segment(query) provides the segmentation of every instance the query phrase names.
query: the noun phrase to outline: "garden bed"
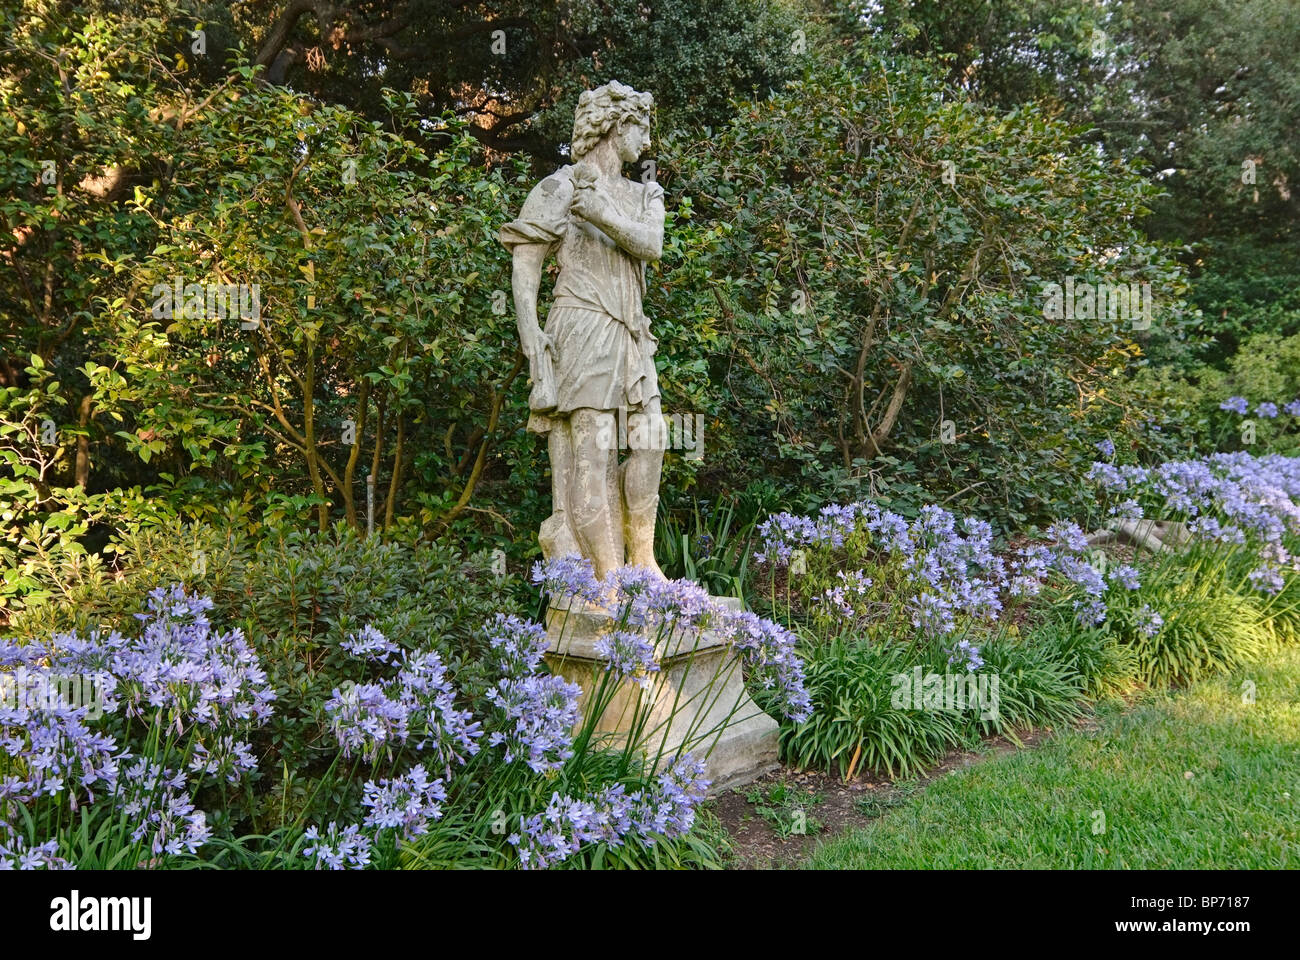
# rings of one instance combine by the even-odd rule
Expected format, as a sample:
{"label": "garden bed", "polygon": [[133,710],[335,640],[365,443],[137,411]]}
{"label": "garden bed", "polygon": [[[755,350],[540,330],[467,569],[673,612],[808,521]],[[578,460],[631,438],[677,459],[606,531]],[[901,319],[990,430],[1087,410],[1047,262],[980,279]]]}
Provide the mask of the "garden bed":
{"label": "garden bed", "polygon": [[[796,770],[782,766],[747,785],[730,790],[712,801],[713,812],[731,838],[729,869],[778,869],[799,867],[820,844],[850,830],[866,826],[935,781],[974,764],[981,763],[1008,752],[1036,747],[1052,730],[1033,730],[1021,736],[1019,745],[1003,737],[991,737],[974,750],[953,750],[933,769],[913,779],[897,780],[866,772],[847,780],[815,770]],[[805,814],[804,832],[793,832],[793,814],[801,808]],[[1091,718],[1082,718],[1080,726],[1091,724]]]}

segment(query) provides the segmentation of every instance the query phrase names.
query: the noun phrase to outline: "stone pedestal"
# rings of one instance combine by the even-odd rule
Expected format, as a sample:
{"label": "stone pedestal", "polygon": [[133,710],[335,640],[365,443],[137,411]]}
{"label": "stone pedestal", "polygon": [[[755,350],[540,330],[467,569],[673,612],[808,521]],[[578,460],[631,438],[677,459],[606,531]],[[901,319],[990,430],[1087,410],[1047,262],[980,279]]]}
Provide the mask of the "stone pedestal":
{"label": "stone pedestal", "polygon": [[[647,719],[643,727],[642,750],[670,758],[684,742],[691,754],[705,761],[713,794],[754,779],[777,766],[779,725],[753,702],[745,689],[740,661],[734,651],[712,632],[682,631],[661,642],[657,652],[661,670],[651,676],[649,690],[630,680],[624,681],[596,723],[596,732],[609,734],[612,747],[624,744],[638,703]],[[574,608],[570,610],[552,608],[546,611],[550,648],[546,658],[551,670],[582,687],[584,718],[587,699],[601,681],[609,661],[596,651],[596,642],[616,625],[611,615],[597,608]],[[717,598],[732,609],[739,609],[738,598]]]}

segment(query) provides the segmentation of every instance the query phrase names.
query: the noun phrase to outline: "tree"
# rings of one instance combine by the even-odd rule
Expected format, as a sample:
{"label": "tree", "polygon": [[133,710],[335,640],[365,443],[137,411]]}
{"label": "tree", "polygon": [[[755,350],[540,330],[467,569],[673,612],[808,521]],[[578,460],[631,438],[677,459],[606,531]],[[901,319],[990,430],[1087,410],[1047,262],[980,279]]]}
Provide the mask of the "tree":
{"label": "tree", "polygon": [[1113,0],[1102,5],[1069,0],[969,0],[939,3],[922,0],[887,0],[870,16],[839,21],[842,35],[890,37],[908,51],[942,60],[949,77],[982,101],[1005,108],[1040,101],[1082,128],[1079,142],[1099,144],[1108,154],[1130,162],[1165,189],[1142,227],[1150,237],[1188,246],[1181,258],[1195,277],[1191,298],[1206,318],[1198,333],[1216,340],[1209,358],[1221,366],[1251,332],[1293,333],[1300,330],[1300,189],[1300,151],[1294,131],[1300,126],[1300,21],[1291,0]]}
{"label": "tree", "polygon": [[[155,19],[111,19],[77,10],[67,16],[18,15],[6,21],[0,92],[4,176],[13,186],[1,203],[0,348],[5,359],[0,407],[6,480],[5,541],[33,551],[47,539],[41,525],[58,522],[73,552],[91,517],[113,515],[99,495],[119,487],[149,486],[172,511],[216,513],[223,502],[311,504],[322,527],[334,509],[359,526],[367,473],[376,479],[379,524],[395,520],[404,483],[415,473],[420,494],[402,505],[441,527],[469,509],[478,484],[496,470],[497,442],[519,443],[508,426],[521,363],[505,301],[510,267],[494,238],[502,209],[518,204],[522,172],[507,166],[485,171],[481,148],[459,119],[421,117],[410,95],[389,94],[387,126],[258,81],[254,67],[241,66],[216,88],[191,90],[166,55],[189,29]],[[430,154],[417,144],[432,128],[442,148]],[[117,522],[128,522],[131,496],[119,492]],[[26,575],[11,582],[13,593],[33,588]],[[54,435],[31,454],[48,420]]]}
{"label": "tree", "polygon": [[[630,0],[566,0],[555,4],[526,0],[406,0],[396,3],[361,0],[293,0],[243,5],[206,4],[194,12],[213,23],[217,39],[246,47],[271,83],[287,85],[318,100],[345,105],[373,118],[384,114],[384,88],[412,93],[420,110],[435,115],[450,111],[471,121],[467,129],[493,151],[526,151],[550,165],[569,136],[574,102],[581,90],[613,78],[658,93],[665,128],[726,122],[731,96],[765,92],[793,74],[802,56],[795,32],[804,27],[802,4],[793,0],[664,0],[651,4]],[[209,62],[224,63],[221,49],[209,49]]]}
{"label": "tree", "polygon": [[[862,53],[845,65],[816,70],[768,102],[747,104],[736,121],[710,141],[678,141],[664,154],[668,196],[689,197],[692,219],[721,233],[690,265],[694,280],[709,276],[708,298],[692,300],[687,288],[668,286],[672,304],[654,311],[720,334],[709,376],[720,397],[716,416],[739,450],[731,481],[801,464],[804,484],[838,475],[858,494],[892,481],[901,493],[910,477],[925,477],[930,494],[969,492],[1016,521],[1063,507],[1047,499],[1085,451],[1082,433],[1114,428],[1140,432],[1144,411],[1124,396],[1124,377],[1141,356],[1142,344],[1170,322],[1184,288],[1180,269],[1136,228],[1156,190],[1127,167],[1074,147],[1074,131],[1030,107],[1002,114],[944,87],[919,61]],[[1081,311],[1062,320],[1044,315],[1047,284],[1149,284],[1160,307],[1149,333],[1139,317]]]}

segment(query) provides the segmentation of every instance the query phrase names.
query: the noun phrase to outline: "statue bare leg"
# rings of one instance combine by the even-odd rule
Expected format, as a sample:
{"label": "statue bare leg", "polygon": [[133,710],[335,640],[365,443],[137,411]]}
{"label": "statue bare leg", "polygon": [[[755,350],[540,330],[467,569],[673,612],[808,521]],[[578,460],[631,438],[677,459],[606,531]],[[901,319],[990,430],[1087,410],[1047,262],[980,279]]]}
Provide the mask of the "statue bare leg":
{"label": "statue bare leg", "polygon": [[624,536],[629,564],[644,567],[659,577],[665,577],[654,559],[654,538],[659,499],[658,494],[665,446],[659,402],[656,397],[647,407],[646,412],[628,417],[628,435],[649,439],[650,444],[634,444],[621,470]]}
{"label": "statue bare leg", "polygon": [[552,514],[543,522],[539,531],[539,542],[545,557],[549,559],[581,554],[581,549],[571,529],[568,512],[569,490],[572,483],[573,456],[571,438],[567,423],[556,421],[548,433],[548,449],[552,475]]}
{"label": "statue bare leg", "polygon": [[572,412],[568,425],[574,467],[569,479],[568,504],[573,528],[582,550],[582,555],[590,559],[596,576],[602,578],[623,564],[623,533],[614,513],[618,501],[611,502],[611,490],[617,490],[617,450],[602,448],[597,410],[583,408]]}

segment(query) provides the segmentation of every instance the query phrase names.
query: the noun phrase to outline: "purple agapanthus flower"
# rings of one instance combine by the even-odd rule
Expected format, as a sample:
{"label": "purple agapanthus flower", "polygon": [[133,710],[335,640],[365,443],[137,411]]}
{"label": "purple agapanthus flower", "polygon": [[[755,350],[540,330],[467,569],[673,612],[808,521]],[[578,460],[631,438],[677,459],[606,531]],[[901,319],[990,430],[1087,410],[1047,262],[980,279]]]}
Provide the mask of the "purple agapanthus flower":
{"label": "purple agapanthus flower", "polygon": [[507,729],[491,733],[488,743],[492,746],[504,745],[504,760],[508,763],[520,760],[536,773],[558,770],[573,756],[573,733],[580,716],[579,703],[581,688],[559,676],[538,674],[519,678],[502,679],[487,695],[504,717]]}
{"label": "purple agapanthus flower", "polygon": [[310,845],[304,848],[303,856],[314,864],[315,869],[343,870],[348,869],[364,869],[370,862],[372,842],[370,837],[362,832],[360,825],[352,824],[342,827],[332,821],[326,828],[325,835],[321,836],[319,828],[312,826],[305,831],[304,838]]}
{"label": "purple agapanthus flower", "polygon": [[363,825],[381,830],[400,829],[402,838],[407,839],[427,833],[429,823],[443,816],[442,804],[448,798],[443,779],[430,780],[427,771],[421,766],[415,766],[404,775],[378,781],[369,781],[365,784],[362,805],[370,810]]}
{"label": "purple agapanthus flower", "polygon": [[65,858],[58,855],[58,841],[52,840],[36,845],[31,845],[23,837],[13,837],[6,839],[0,824],[0,872],[11,870],[30,871],[43,869],[50,870],[68,870],[75,869],[75,865]]}
{"label": "purple agapanthus flower", "polygon": [[974,645],[967,639],[962,639],[949,651],[950,655],[947,662],[951,665],[961,663],[968,672],[976,672],[986,663],[980,654],[979,647]]}
{"label": "purple agapanthus flower", "polygon": [[399,651],[399,647],[390,641],[378,630],[370,624],[340,643],[340,647],[354,657],[372,660],[379,663],[393,663]]}
{"label": "purple agapanthus flower", "polygon": [[1155,636],[1164,624],[1162,616],[1148,605],[1144,604],[1136,616],[1136,626],[1139,632],[1148,637]]}
{"label": "purple agapanthus flower", "polygon": [[706,795],[709,783],[702,763],[687,754],[658,776],[650,789],[629,794],[623,784],[614,784],[585,799],[553,794],[545,810],[529,817],[521,817],[518,831],[508,836],[507,840],[516,850],[523,869],[544,869],[564,861],[588,844],[601,843],[617,848],[633,838],[647,844],[682,835],[690,830],[694,822],[695,810]]}
{"label": "purple agapanthus flower", "polygon": [[616,629],[599,638],[595,645],[596,650],[605,660],[605,670],[612,670],[619,679],[631,679],[645,689],[650,687],[652,674],[660,671],[660,666],[655,657],[655,644],[640,632]]}
{"label": "purple agapanthus flower", "polygon": [[595,603],[601,599],[602,584],[595,575],[590,561],[573,554],[536,563],[532,569],[531,580],[555,600],[566,600],[575,599]]}
{"label": "purple agapanthus flower", "polygon": [[1136,568],[1127,564],[1123,564],[1112,569],[1108,575],[1111,580],[1120,584],[1128,591],[1137,590],[1140,586],[1140,574]]}
{"label": "purple agapanthus flower", "polygon": [[1282,590],[1285,585],[1285,581],[1279,569],[1271,564],[1264,564],[1254,570],[1247,576],[1255,589],[1268,594],[1276,594]]}

